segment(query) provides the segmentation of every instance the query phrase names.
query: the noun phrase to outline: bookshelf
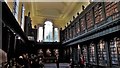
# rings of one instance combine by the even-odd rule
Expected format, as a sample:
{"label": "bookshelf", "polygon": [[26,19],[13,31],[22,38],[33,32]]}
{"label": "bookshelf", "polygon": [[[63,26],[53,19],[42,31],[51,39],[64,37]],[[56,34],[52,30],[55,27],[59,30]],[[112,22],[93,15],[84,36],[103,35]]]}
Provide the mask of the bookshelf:
{"label": "bookshelf", "polygon": [[111,40],[110,41],[110,45],[111,57],[111,61],[112,65],[118,65],[120,62],[119,63],[120,55],[119,57],[120,53],[119,49],[120,47],[120,39],[119,38],[115,38]]}
{"label": "bookshelf", "polygon": [[98,58],[99,62],[98,60],[100,66],[101,65],[105,65],[106,67],[107,63],[107,51],[105,50],[107,50],[105,46],[105,41],[101,40],[100,41],[98,45],[97,44],[98,54]]}
{"label": "bookshelf", "polygon": [[102,3],[97,4],[94,8],[94,13],[95,17],[94,15],[95,19],[95,22],[96,24],[99,23],[104,19],[103,14]]}
{"label": "bookshelf", "polygon": [[76,33],[79,34],[80,30],[80,23],[78,21],[76,24]]}
{"label": "bookshelf", "polygon": [[93,26],[93,15],[92,11],[89,11],[86,15],[87,28],[89,28]]}
{"label": "bookshelf", "polygon": [[85,17],[82,17],[80,21],[81,22],[80,26],[81,24],[81,31],[84,31],[86,27],[85,24]]}
{"label": "bookshelf", "polygon": [[83,49],[83,54],[85,62],[86,63],[88,63],[88,54],[87,56],[88,53],[87,46],[84,46]]}
{"label": "bookshelf", "polygon": [[95,53],[95,44],[91,43],[93,44],[90,44],[89,51],[89,59],[91,60],[89,60],[91,64],[96,64]]}
{"label": "bookshelf", "polygon": [[[105,2],[105,9],[106,17],[108,17],[112,15],[113,15],[113,14],[118,12],[118,10],[117,5],[118,7],[117,3],[113,2]],[[114,14],[116,15],[112,16],[112,19],[114,19],[120,15],[118,14]]]}

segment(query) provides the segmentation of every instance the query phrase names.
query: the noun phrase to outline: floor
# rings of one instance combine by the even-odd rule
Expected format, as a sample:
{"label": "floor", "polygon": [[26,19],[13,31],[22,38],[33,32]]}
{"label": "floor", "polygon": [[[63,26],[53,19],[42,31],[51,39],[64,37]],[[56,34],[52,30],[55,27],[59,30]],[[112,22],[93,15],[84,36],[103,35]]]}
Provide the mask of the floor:
{"label": "floor", "polygon": [[[44,67],[47,68],[57,68],[57,67],[56,63],[47,63],[49,64],[44,64]],[[59,63],[59,68],[70,68],[69,64],[67,63]]]}

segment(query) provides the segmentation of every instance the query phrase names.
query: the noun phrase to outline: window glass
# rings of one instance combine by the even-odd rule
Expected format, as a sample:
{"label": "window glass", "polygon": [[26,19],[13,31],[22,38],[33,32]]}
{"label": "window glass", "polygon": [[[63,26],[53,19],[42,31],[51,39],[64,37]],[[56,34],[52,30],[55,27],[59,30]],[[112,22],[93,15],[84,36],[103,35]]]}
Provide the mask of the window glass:
{"label": "window glass", "polygon": [[43,40],[43,27],[39,27],[38,29],[38,33],[37,37],[38,35],[37,40],[38,42],[42,42]]}
{"label": "window glass", "polygon": [[46,21],[44,25],[44,42],[53,42],[53,25],[51,21]]}

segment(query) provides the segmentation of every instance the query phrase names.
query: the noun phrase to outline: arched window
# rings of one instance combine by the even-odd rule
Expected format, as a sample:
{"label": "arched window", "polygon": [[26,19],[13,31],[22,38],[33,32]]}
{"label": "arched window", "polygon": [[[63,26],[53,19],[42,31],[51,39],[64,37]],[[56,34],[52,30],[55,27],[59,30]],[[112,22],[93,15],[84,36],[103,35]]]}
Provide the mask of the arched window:
{"label": "arched window", "polygon": [[[59,29],[58,28],[55,28],[53,27],[53,23],[51,21],[46,21],[44,22],[44,26],[43,27],[39,26],[39,28],[38,28],[38,32],[37,32],[37,42],[59,42]],[[43,37],[43,36],[45,36]],[[43,28],[44,27],[44,28]]]}
{"label": "arched window", "polygon": [[46,21],[44,24],[44,42],[53,42],[53,23],[50,21]]}

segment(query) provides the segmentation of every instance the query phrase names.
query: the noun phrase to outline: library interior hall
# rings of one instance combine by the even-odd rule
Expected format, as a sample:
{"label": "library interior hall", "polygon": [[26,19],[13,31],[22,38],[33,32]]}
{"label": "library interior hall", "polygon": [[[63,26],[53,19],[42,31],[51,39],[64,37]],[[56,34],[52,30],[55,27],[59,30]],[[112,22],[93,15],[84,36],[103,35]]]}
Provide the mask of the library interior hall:
{"label": "library interior hall", "polygon": [[2,26],[0,26],[1,29],[2,27],[1,33],[0,40],[2,44],[2,47],[0,47],[0,68],[120,68],[120,1],[116,2],[91,2],[93,1],[79,2],[67,2],[56,2],[39,2],[41,0],[38,0],[38,2],[34,2],[36,0],[31,0],[27,2],[27,0],[23,1],[19,0],[0,0],[0,22]]}

